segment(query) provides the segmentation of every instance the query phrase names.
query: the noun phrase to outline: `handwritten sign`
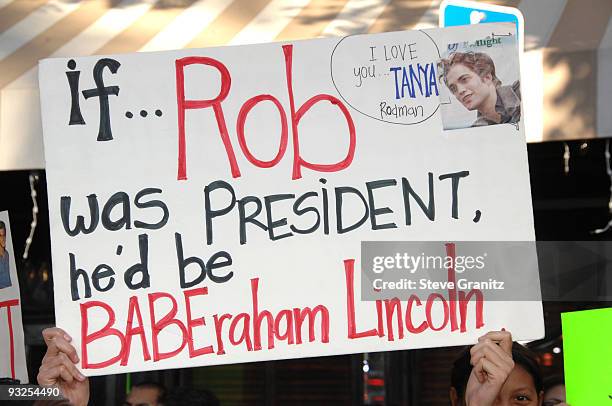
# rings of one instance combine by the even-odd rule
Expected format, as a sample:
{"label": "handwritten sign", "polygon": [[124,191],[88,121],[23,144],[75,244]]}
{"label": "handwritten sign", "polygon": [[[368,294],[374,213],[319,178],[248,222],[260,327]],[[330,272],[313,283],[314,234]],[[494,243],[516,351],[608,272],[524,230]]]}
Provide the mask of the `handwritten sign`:
{"label": "handwritten sign", "polygon": [[561,314],[563,335],[564,363],[566,391],[568,404],[580,406],[585,405],[603,405],[612,402],[612,350],[610,343],[612,336],[612,308],[564,313]]}
{"label": "handwritten sign", "polygon": [[499,240],[531,241],[534,237],[525,137],[518,123],[443,131],[438,105],[450,102],[438,77],[439,49],[460,41],[474,41],[508,29],[507,25],[404,32],[270,44],[153,53],[43,60],[39,68],[49,196],[57,324],[74,337],[84,372],[89,375],[361,352],[467,344],[487,329],[507,327],[519,338],[537,338],[543,334],[541,302],[507,303],[474,299],[460,314],[452,299],[403,302],[399,327],[394,327],[397,316],[386,314],[382,300],[360,300],[360,241]]}
{"label": "handwritten sign", "polygon": [[0,330],[0,378],[18,379],[22,383],[28,383],[28,376],[25,355],[24,335],[23,330],[19,284],[15,263],[10,228],[9,216],[7,211],[2,211],[0,215]]}

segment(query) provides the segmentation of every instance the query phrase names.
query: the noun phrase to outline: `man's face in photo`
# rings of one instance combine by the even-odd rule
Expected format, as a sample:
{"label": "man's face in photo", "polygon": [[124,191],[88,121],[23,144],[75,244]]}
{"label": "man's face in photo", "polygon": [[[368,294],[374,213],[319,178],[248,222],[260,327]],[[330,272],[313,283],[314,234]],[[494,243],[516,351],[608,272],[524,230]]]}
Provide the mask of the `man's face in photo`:
{"label": "man's face in photo", "polygon": [[487,74],[483,79],[475,72],[463,64],[457,63],[450,67],[446,74],[446,78],[447,86],[453,94],[463,105],[467,109],[471,111],[480,109],[491,93],[491,86],[493,86],[491,75]]}
{"label": "man's face in photo", "polygon": [[6,229],[4,228],[0,228],[0,254],[3,254],[5,249],[6,243]]}

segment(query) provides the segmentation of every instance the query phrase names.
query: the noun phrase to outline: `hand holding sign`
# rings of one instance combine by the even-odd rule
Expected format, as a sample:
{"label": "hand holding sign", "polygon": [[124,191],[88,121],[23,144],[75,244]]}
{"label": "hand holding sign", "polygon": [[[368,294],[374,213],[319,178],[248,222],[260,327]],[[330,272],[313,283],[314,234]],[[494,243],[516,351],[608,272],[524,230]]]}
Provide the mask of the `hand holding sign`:
{"label": "hand holding sign", "polygon": [[59,386],[63,395],[74,405],[87,405],[89,397],[89,380],[79,372],[75,365],[79,360],[76,350],[70,343],[72,339],[61,328],[48,328],[43,331],[43,337],[47,346],[47,351],[43,359],[37,378],[39,384],[45,386],[55,385]]}
{"label": "hand holding sign", "polygon": [[489,406],[494,404],[505,382],[514,368],[514,362],[512,358],[512,337],[510,333],[506,331],[492,331],[479,338],[478,343],[470,349],[471,357],[470,363],[474,366],[467,385],[465,398],[467,406]]}

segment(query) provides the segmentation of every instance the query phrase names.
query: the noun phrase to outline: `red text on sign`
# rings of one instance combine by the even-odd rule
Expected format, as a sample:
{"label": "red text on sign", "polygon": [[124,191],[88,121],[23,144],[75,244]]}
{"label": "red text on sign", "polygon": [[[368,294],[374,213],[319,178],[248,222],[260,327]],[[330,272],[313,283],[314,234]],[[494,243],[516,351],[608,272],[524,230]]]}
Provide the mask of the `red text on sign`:
{"label": "red text on sign", "polygon": [[[318,94],[310,98],[297,109],[295,105],[292,70],[293,58],[293,45],[283,45],[287,88],[290,107],[290,115],[293,149],[292,179],[300,179],[302,175],[302,167],[321,172],[334,172],[342,170],[350,165],[354,157],[356,144],[356,131],[352,117],[348,109],[337,97],[327,94]],[[187,161],[185,123],[187,110],[212,108],[221,140],[227,156],[232,177],[237,178],[241,176],[240,170],[230,137],[222,104],[228,96],[231,86],[231,74],[225,65],[219,61],[212,58],[191,56],[175,60],[178,115],[178,169],[177,180],[187,180]],[[278,98],[268,94],[261,94],[251,98],[244,103],[239,111],[236,127],[237,138],[241,149],[247,160],[256,167],[269,168],[278,164],[284,156],[288,143],[288,132],[287,115]],[[338,108],[344,117],[348,128],[349,142],[347,152],[344,158],[337,162],[329,164],[308,162],[300,153],[299,122],[314,105],[323,101],[327,101]],[[271,101],[278,111],[281,127],[281,134],[278,152],[272,160],[268,161],[259,160],[250,151],[245,139],[245,123],[250,111],[258,104]],[[211,99],[196,100],[186,99],[185,68],[191,65],[209,66],[217,70],[220,75],[220,89],[218,95]]]}

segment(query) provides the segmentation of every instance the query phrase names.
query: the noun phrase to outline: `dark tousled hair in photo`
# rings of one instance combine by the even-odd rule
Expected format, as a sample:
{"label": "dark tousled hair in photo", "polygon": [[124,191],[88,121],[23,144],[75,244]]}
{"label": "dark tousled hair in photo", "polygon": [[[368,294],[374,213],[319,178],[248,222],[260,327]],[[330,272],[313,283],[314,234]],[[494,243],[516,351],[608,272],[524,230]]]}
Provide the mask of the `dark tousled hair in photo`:
{"label": "dark tousled hair in photo", "polygon": [[447,59],[443,59],[437,64],[440,72],[440,79],[444,78],[444,83],[447,84],[446,76],[451,67],[457,64],[461,64],[465,66],[476,73],[480,78],[484,78],[487,74],[491,74],[492,80],[495,86],[498,87],[501,85],[501,81],[497,78],[495,70],[495,64],[488,54],[480,52],[468,52],[464,53],[460,52],[453,52]]}

